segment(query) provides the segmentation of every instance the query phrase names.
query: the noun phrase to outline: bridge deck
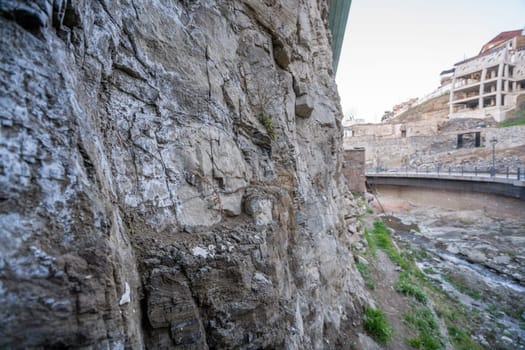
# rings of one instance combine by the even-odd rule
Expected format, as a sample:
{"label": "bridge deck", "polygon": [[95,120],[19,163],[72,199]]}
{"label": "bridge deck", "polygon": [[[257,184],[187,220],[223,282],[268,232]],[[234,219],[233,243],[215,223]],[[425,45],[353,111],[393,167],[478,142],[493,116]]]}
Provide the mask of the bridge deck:
{"label": "bridge deck", "polygon": [[437,173],[399,173],[367,173],[366,177],[368,185],[390,185],[399,186],[422,187],[437,189],[442,189],[460,191],[479,192],[496,194],[525,200],[525,181],[509,178],[500,175],[492,177],[488,174],[467,174],[453,173],[449,174]]}

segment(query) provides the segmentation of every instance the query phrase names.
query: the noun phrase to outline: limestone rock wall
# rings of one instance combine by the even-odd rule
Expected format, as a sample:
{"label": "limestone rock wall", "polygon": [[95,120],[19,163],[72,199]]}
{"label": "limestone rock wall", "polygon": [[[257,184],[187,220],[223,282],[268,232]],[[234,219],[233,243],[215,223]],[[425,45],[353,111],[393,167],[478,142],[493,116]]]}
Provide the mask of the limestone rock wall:
{"label": "limestone rock wall", "polygon": [[349,247],[353,202],[343,194],[341,113],[333,76],[327,23],[328,1],[306,0],[262,1],[44,0],[0,0],[0,306],[0,348],[9,348],[164,349],[171,348],[339,348],[346,344],[360,318],[364,295]]}

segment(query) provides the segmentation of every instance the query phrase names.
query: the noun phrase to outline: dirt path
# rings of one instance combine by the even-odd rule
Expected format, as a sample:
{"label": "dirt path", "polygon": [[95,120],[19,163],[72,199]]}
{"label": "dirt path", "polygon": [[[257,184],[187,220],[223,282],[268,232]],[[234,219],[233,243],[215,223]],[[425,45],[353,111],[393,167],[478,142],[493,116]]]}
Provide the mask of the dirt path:
{"label": "dirt path", "polygon": [[389,322],[394,328],[393,337],[384,348],[389,350],[406,349],[414,349],[407,344],[405,339],[411,336],[410,330],[404,324],[402,315],[410,310],[407,298],[396,292],[394,287],[399,275],[395,264],[391,262],[387,255],[378,249],[377,254],[377,260],[372,262],[372,277],[375,281],[376,287],[372,294],[384,312]]}
{"label": "dirt path", "polygon": [[[411,337],[413,334],[406,326],[403,319],[403,313],[410,311],[410,300],[396,291],[395,286],[399,274],[397,265],[390,260],[386,253],[378,249],[374,258],[368,253],[366,258],[369,263],[370,274],[375,286],[375,290],[370,290],[370,293],[377,305],[385,314],[389,323],[394,329],[392,339],[386,344],[380,345],[384,349],[393,350],[414,349],[406,343],[406,339]],[[369,229],[373,229],[373,222],[379,218],[374,215],[364,217],[364,225]]]}

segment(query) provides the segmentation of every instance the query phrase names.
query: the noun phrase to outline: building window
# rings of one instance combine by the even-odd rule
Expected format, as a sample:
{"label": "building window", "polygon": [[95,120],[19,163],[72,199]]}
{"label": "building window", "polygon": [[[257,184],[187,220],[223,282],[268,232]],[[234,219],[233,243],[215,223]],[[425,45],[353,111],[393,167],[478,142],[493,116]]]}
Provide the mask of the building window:
{"label": "building window", "polygon": [[402,138],[406,138],[407,133],[406,130],[401,130],[401,136]]}

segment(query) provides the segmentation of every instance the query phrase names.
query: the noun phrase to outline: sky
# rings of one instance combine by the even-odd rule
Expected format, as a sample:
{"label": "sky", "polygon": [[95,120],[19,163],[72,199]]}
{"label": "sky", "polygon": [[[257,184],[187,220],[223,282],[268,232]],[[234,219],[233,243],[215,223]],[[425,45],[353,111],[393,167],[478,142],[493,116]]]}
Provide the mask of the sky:
{"label": "sky", "polygon": [[436,89],[440,82],[439,74],[444,70],[452,68],[455,63],[478,54],[483,44],[489,41],[502,31],[516,30],[525,28],[525,0],[441,0],[437,1],[419,0],[352,0],[336,78],[344,114],[370,122],[379,122],[384,111],[391,110],[394,105],[415,97],[422,97]]}

